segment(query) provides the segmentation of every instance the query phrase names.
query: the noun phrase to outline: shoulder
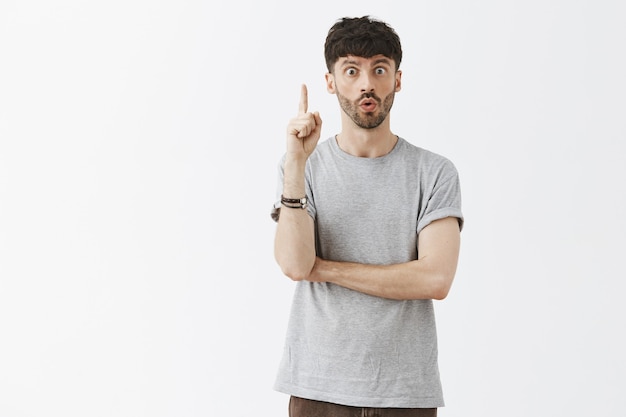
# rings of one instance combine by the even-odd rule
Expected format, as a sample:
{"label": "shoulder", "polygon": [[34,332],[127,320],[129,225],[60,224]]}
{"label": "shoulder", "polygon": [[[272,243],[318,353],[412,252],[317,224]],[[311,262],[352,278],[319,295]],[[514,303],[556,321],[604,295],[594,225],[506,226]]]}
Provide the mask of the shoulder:
{"label": "shoulder", "polygon": [[406,158],[420,168],[430,171],[434,170],[437,171],[444,171],[456,174],[456,168],[453,162],[447,157],[441,154],[435,152],[415,145],[402,138],[399,138],[401,147],[400,149],[405,158]]}

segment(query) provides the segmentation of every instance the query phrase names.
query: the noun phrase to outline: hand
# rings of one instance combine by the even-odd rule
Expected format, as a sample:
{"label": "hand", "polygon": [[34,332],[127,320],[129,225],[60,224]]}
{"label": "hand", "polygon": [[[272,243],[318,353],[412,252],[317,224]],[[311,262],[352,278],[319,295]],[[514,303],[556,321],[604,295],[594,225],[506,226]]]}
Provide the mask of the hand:
{"label": "hand", "polygon": [[287,127],[287,154],[294,157],[306,160],[311,154],[315,148],[320,137],[322,121],[318,112],[308,112],[308,93],[306,85],[302,84],[299,106],[299,110],[297,116],[290,120]]}

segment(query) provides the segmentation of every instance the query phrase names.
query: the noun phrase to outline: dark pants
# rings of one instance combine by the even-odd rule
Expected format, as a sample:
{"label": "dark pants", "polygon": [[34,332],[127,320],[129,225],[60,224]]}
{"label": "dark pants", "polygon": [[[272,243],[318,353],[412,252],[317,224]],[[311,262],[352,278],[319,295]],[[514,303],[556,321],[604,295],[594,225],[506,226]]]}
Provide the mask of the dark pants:
{"label": "dark pants", "polygon": [[368,408],[347,406],[295,397],[291,396],[289,404],[289,417],[437,417],[437,408]]}

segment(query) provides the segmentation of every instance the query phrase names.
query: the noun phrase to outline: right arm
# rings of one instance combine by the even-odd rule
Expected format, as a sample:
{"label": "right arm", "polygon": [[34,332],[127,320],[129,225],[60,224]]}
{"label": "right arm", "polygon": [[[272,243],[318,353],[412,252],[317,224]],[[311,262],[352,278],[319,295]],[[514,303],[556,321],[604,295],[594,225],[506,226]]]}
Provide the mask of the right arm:
{"label": "right arm", "polygon": [[[274,251],[275,258],[284,274],[293,280],[300,281],[308,277],[316,261],[314,224],[313,220],[306,209],[289,208],[282,205],[275,234]],[[305,181],[305,175],[306,161],[316,147],[321,131],[321,118],[317,112],[313,113],[308,112],[308,94],[305,84],[302,88],[298,115],[289,122],[287,129],[287,150],[284,164],[283,187],[283,196],[287,198],[300,198],[306,196]]]}

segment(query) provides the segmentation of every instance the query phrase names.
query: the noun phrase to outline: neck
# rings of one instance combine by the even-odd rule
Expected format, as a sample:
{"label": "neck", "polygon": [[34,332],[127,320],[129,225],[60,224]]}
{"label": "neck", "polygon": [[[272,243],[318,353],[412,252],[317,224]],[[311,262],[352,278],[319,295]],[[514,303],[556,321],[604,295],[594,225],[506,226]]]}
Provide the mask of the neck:
{"label": "neck", "polygon": [[389,153],[397,143],[398,137],[389,130],[388,126],[384,127],[382,125],[373,129],[343,129],[336,137],[338,146],[345,152],[354,156],[368,158],[374,158],[383,156]]}

